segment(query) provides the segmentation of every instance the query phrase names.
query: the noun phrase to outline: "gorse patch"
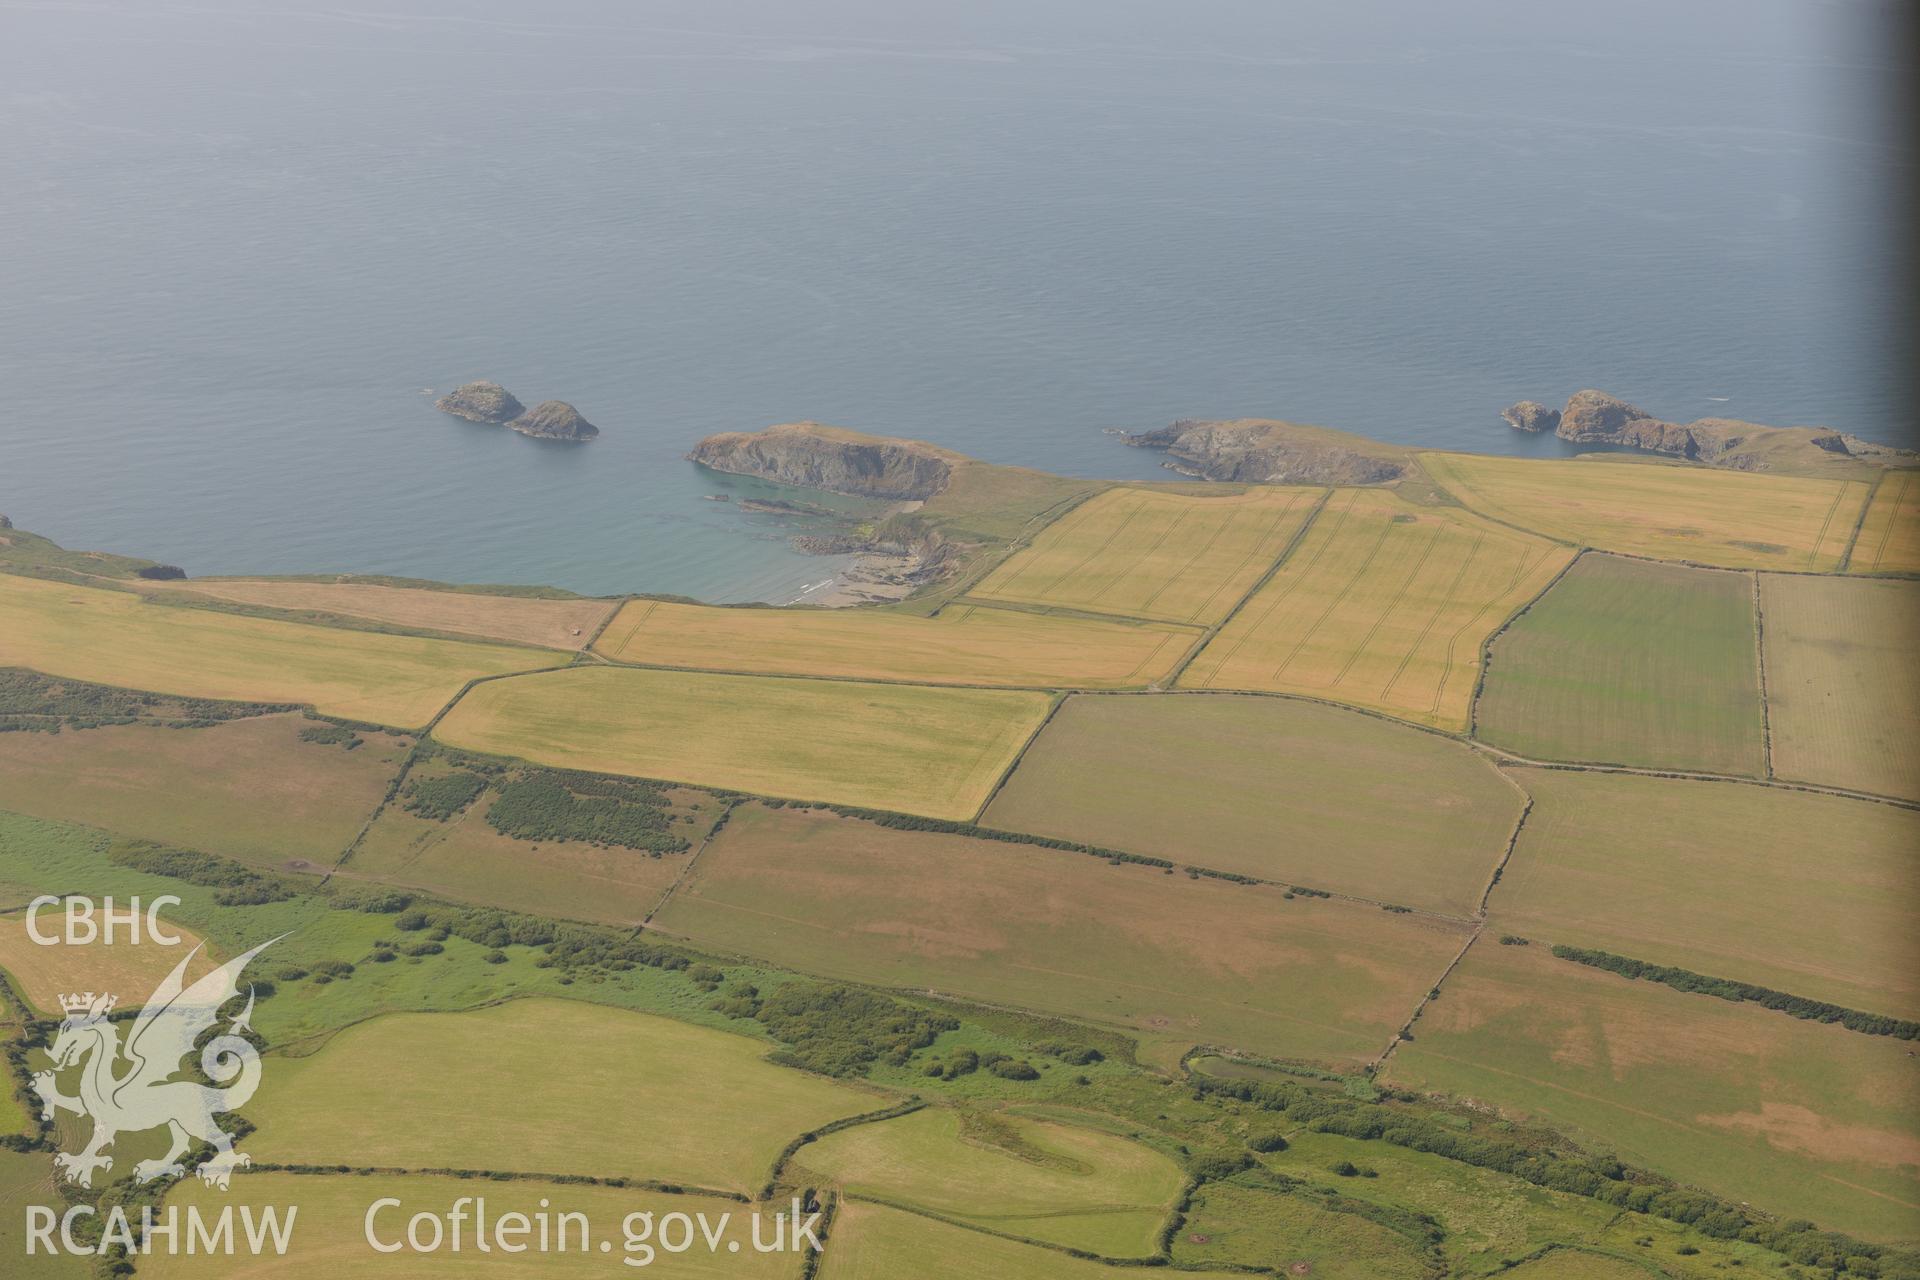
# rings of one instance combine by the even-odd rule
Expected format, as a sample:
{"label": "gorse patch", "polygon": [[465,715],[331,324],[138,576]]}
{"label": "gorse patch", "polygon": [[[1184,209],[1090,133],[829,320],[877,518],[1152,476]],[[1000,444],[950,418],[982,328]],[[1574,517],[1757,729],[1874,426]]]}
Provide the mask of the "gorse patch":
{"label": "gorse patch", "polygon": [[487,788],[487,780],[480,775],[464,772],[454,772],[440,777],[416,779],[408,785],[404,806],[407,811],[428,819],[444,822],[457,815]]}
{"label": "gorse patch", "polygon": [[216,889],[213,900],[221,906],[243,906],[258,905],[290,899],[296,895],[295,889],[283,878],[261,873],[233,860],[197,851],[168,847],[149,840],[118,841],[109,851],[109,858],[115,863],[152,874],[161,875]]}
{"label": "gorse patch", "polygon": [[763,1025],[771,1037],[788,1047],[771,1054],[768,1060],[835,1077],[863,1076],[875,1062],[883,1059],[895,1066],[905,1065],[915,1050],[929,1047],[941,1032],[959,1028],[958,1019],[904,1006],[888,998],[854,988],[800,982],[789,983],[764,998],[742,994],[725,996],[711,1007],[735,1017],[752,1017]]}
{"label": "gorse patch", "polygon": [[487,814],[488,823],[503,834],[522,840],[576,840],[659,853],[682,851],[689,842],[670,831],[671,811],[662,789],[648,783],[559,770],[532,770],[499,786],[499,794]]}

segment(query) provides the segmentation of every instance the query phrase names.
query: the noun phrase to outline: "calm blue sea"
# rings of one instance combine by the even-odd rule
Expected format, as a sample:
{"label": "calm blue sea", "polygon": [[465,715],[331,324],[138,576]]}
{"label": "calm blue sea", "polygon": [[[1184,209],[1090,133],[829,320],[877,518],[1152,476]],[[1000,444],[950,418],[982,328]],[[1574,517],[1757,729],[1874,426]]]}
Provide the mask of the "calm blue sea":
{"label": "calm blue sea", "polygon": [[[65,543],[152,555],[200,573],[351,571],[680,592],[717,600],[784,599],[832,566],[787,551],[777,524],[700,498],[724,485],[681,459],[700,435],[803,418],[927,438],[988,459],[1087,475],[1157,475],[1153,460],[1101,434],[1191,416],[1277,415],[1402,441],[1492,451],[1559,448],[1505,429],[1499,408],[1597,384],[1672,419],[1719,414],[1898,438],[1889,191],[1896,162],[1884,100],[1883,12],[1873,4],[1734,0],[1612,0],[1608,3],[1135,0],[566,0],[312,4],[310,0],[0,2],[0,511]],[[437,415],[431,395],[483,375],[533,400],[571,399],[605,434],[586,448],[542,443]]]}

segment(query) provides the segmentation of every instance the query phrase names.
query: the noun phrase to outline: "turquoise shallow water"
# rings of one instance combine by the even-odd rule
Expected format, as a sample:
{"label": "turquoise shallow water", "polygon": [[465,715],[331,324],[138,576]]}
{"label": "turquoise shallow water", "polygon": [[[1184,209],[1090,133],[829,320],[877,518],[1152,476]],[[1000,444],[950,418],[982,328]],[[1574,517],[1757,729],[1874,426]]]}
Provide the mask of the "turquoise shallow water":
{"label": "turquoise shallow water", "polygon": [[[931,7],[873,3],[469,3],[326,10],[269,2],[183,6],[113,0],[94,5],[0,5],[0,511],[63,542],[147,554],[205,573],[347,570],[782,600],[833,566],[786,550],[778,522],[700,499],[726,486],[681,459],[698,436],[804,417],[925,438],[990,459],[1089,475],[1160,475],[1101,428],[1148,429],[1180,416],[1282,415],[1402,441],[1481,450],[1556,450],[1501,426],[1501,406],[1597,384],[1670,418],[1720,414],[1900,436],[1891,344],[1890,172],[1872,6],[1776,2],[1561,5],[1005,3]],[[605,433],[586,448],[538,442],[435,414],[429,393],[478,376],[577,404]]]}

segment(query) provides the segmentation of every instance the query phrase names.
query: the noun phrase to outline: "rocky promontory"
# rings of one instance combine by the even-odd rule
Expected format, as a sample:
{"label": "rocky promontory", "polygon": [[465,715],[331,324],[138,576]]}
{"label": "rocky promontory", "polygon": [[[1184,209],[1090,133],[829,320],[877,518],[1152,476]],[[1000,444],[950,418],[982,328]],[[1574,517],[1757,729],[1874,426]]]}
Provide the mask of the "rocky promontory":
{"label": "rocky promontory", "polygon": [[[1777,427],[1724,418],[1701,418],[1685,424],[1663,420],[1614,395],[1592,388],[1576,391],[1558,413],[1526,400],[1501,414],[1510,424],[1525,430],[1542,430],[1546,414],[1556,419],[1555,435],[1572,442],[1641,450],[1727,469],[1754,471],[1828,469],[1835,463],[1856,460],[1877,464],[1913,456],[1907,451],[1878,445],[1822,427]],[[1523,421],[1540,422],[1540,426],[1524,426]]]}
{"label": "rocky promontory", "polygon": [[436,408],[443,412],[474,422],[505,424],[525,413],[524,405],[501,385],[490,381],[482,380],[464,384],[436,401]]}
{"label": "rocky promontory", "polygon": [[475,422],[502,425],[533,438],[573,441],[589,440],[599,435],[599,429],[587,420],[569,403],[557,400],[543,401],[530,410],[498,383],[482,380],[465,384],[436,401],[436,408],[451,415]]}
{"label": "rocky promontory", "polygon": [[1155,431],[1119,434],[1128,446],[1166,451],[1169,457],[1163,465],[1178,473],[1208,480],[1247,483],[1289,483],[1369,486],[1396,480],[1406,473],[1407,451],[1337,430],[1273,420],[1245,419],[1228,421],[1183,420]]}
{"label": "rocky promontory", "polygon": [[690,460],[718,471],[753,476],[784,484],[887,500],[925,500],[943,491],[963,456],[920,441],[873,436],[810,422],[777,425],[755,433],[729,432],[706,437],[687,456]]}
{"label": "rocky promontory", "polygon": [[1533,401],[1521,401],[1502,411],[1501,417],[1517,430],[1533,433],[1557,429],[1562,419],[1562,413]]}

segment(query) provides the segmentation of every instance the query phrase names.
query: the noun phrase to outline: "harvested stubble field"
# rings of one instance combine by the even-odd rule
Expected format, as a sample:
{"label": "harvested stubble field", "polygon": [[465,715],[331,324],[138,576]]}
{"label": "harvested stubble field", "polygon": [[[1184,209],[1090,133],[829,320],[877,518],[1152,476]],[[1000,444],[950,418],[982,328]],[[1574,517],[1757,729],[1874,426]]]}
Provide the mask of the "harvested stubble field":
{"label": "harvested stubble field", "polygon": [[0,574],[0,666],[21,666],[52,675],[182,696],[311,704],[325,715],[406,727],[425,725],[471,678],[554,666],[562,659],[553,652],[316,626],[145,603],[140,595]]}
{"label": "harvested stubble field", "polygon": [[[495,797],[488,795],[444,823],[414,815],[399,804],[387,806],[338,876],[422,890],[448,899],[557,918],[620,925],[638,925],[687,864],[688,852],[654,855],[625,847],[603,847],[586,841],[545,839],[534,843],[502,834],[485,821]],[[676,829],[695,846],[718,814],[719,802],[704,793],[675,789],[676,809],[694,820]]]}
{"label": "harvested stubble field", "polygon": [[1848,560],[1848,571],[1854,573],[1920,573],[1920,472],[1905,470],[1890,472],[1882,476],[1875,489]]}
{"label": "harvested stubble field", "polygon": [[915,681],[920,683],[1047,687],[1119,688],[1145,685],[1167,674],[1200,636],[1198,632],[1169,625],[1055,616],[965,604],[949,605],[934,619],[868,610],[810,610],[711,607],[641,599],[627,604],[594,648],[609,657],[626,662],[749,673]]}
{"label": "harvested stubble field", "polygon": [[1520,813],[1523,797],[1474,751],[1442,737],[1334,707],[1268,696],[1170,695],[1075,696],[1066,702],[1031,746],[982,819],[990,826],[1168,858],[1213,869],[1460,914],[1473,911]]}
{"label": "harvested stubble field", "polygon": [[800,1150],[798,1164],[855,1195],[888,1200],[1000,1233],[1081,1249],[1109,1257],[1142,1257],[1154,1252],[1159,1231],[1186,1179],[1174,1161],[1140,1144],[1100,1132],[1000,1114],[931,1107],[896,1119],[844,1129]]}
{"label": "harvested stubble field", "polygon": [[1542,1120],[1587,1146],[1724,1196],[1873,1240],[1912,1239],[1920,1228],[1920,1126],[1909,1103],[1920,1084],[1920,1067],[1907,1042],[1795,1019],[1773,1011],[1624,978],[1553,957],[1543,945],[1504,946],[1485,936],[1472,949],[1388,1065],[1387,1080],[1396,1086],[1443,1092]]}
{"label": "harvested stubble field", "polygon": [[658,1017],[564,1000],[518,1000],[465,1013],[391,1015],[348,1027],[310,1057],[276,1061],[247,1112],[260,1129],[248,1144],[256,1159],[285,1163],[492,1170],[644,1179],[741,1192],[757,1190],[778,1151],[792,1138],[828,1121],[884,1106],[879,1095],[765,1062],[765,1043]]}
{"label": "harvested stubble field", "polygon": [[[59,997],[64,994],[89,991],[115,994],[121,1008],[137,1008],[159,984],[196,947],[203,947],[188,967],[189,982],[211,969],[217,962],[199,937],[162,911],[163,927],[181,938],[180,946],[153,945],[143,932],[141,945],[127,944],[124,926],[115,945],[38,943],[29,934],[24,910],[0,914],[0,969],[12,978],[15,986],[41,1015],[60,1017]],[[57,907],[44,910],[36,925],[41,934],[61,935],[65,923]]]}
{"label": "harvested stubble field", "polygon": [[1277,574],[1246,603],[1179,678],[1182,687],[1297,692],[1383,711],[1424,724],[1465,730],[1484,640],[1509,616],[1550,582],[1575,553],[1558,543],[1520,533],[1454,508],[1416,506],[1386,490],[1338,490]]}
{"label": "harvested stubble field", "polygon": [[1513,775],[1536,801],[1489,908],[1496,931],[1593,949],[1755,984],[1856,1009],[1909,1018],[1920,1017],[1920,942],[1915,942],[1911,906],[1920,890],[1920,814],[1885,804],[1783,789],[1591,772],[1516,768]]}
{"label": "harvested stubble field", "polygon": [[[678,1280],[793,1280],[799,1265],[793,1252],[758,1253],[752,1248],[754,1208],[731,1199],[623,1188],[527,1181],[501,1182],[419,1174],[300,1174],[262,1171],[237,1176],[228,1192],[208,1189],[191,1177],[169,1189],[164,1204],[182,1209],[195,1208],[211,1222],[227,1207],[261,1209],[298,1207],[293,1243],[286,1253],[216,1255],[157,1252],[140,1260],[141,1280],[335,1280],[343,1276],[373,1280],[462,1280],[473,1275],[511,1280],[603,1280],[623,1273]],[[518,1238],[524,1252],[482,1251],[475,1241],[474,1207],[470,1202],[458,1252],[444,1217],[460,1200],[484,1197],[489,1231],[510,1213],[524,1214],[535,1229]],[[383,1243],[404,1242],[409,1219],[422,1212],[437,1216],[448,1233],[438,1251],[377,1252],[366,1243],[368,1209],[382,1199],[398,1200],[374,1217],[374,1230]],[[720,1242],[713,1252],[696,1233],[696,1247],[675,1254],[659,1247],[658,1222],[671,1213],[702,1214]],[[651,1215],[650,1254],[626,1251],[623,1225],[631,1213]],[[583,1214],[592,1232],[583,1248],[578,1220],[568,1222],[563,1250],[561,1214]],[[535,1248],[542,1213],[552,1233],[549,1249]],[[762,1224],[761,1239],[773,1239],[772,1224]]]}
{"label": "harvested stubble field", "polygon": [[655,921],[656,928],[718,950],[755,956],[805,972],[883,986],[929,989],[1137,1029],[1152,1039],[1232,1045],[1271,1055],[1344,1062],[1364,1061],[1378,1053],[1461,946],[1465,927],[1339,901],[1283,897],[1280,889],[1187,877],[1137,865],[1112,866],[1089,856],[953,835],[896,830],[818,812],[752,807],[738,810]]}
{"label": "harvested stubble field", "polygon": [[[819,1274],[822,1280],[958,1280],[1128,1280],[1139,1280],[1139,1265],[1111,1265],[1035,1245],[1029,1245],[878,1204],[850,1200],[841,1207]],[[1181,1274],[1223,1277],[1235,1272],[1194,1271]]]}
{"label": "harvested stubble field", "polygon": [[124,835],[183,845],[265,867],[279,867],[294,859],[331,865],[380,801],[412,738],[369,731],[356,749],[302,740],[301,731],[317,723],[297,714],[274,714],[188,729],[145,723],[60,731],[0,733],[0,806],[39,817],[81,822]]}
{"label": "harvested stubble field", "polygon": [[1759,776],[1764,773],[1764,737],[1752,577],[1748,575],[1587,554],[1492,643],[1476,715],[1477,735],[1487,742],[1534,758],[1616,764]]}
{"label": "harvested stubble field", "polygon": [[610,600],[548,598],[350,582],[323,582],[288,579],[197,578],[152,584],[144,589],[205,597],[226,602],[306,613],[329,614],[407,627],[560,650],[579,650],[617,605]]}
{"label": "harvested stubble field", "polygon": [[1773,768],[1779,777],[1920,800],[1920,664],[1915,663],[1914,642],[1920,635],[1920,583],[1762,574],[1760,581]]}
{"label": "harvested stubble field", "polygon": [[1642,463],[1615,463],[1587,459],[1545,460],[1427,452],[1419,458],[1429,475],[1470,509],[1577,546],[1733,568],[1831,570],[1838,565],[1869,492],[1867,483]]}
{"label": "harvested stubble field", "polygon": [[1046,716],[1051,699],[1043,693],[716,675],[629,668],[588,667],[478,685],[442,721],[435,735],[456,747],[518,757],[548,765],[959,819],[975,814],[1009,761]]}
{"label": "harvested stubble field", "polygon": [[970,593],[974,598],[1208,625],[1224,617],[1280,555],[1325,491],[1311,488],[1262,487],[1224,496],[1199,496],[1129,487],[1110,490],[1073,509],[999,567]]}

